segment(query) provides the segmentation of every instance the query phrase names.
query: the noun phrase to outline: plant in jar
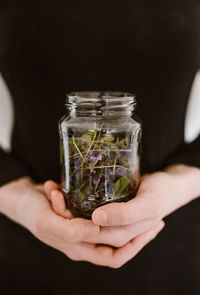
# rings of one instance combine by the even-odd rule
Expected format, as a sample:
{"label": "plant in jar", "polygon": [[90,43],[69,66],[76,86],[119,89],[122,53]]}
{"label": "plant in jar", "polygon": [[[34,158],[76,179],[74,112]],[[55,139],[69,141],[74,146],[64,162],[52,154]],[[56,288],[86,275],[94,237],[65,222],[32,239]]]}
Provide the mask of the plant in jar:
{"label": "plant in jar", "polygon": [[105,126],[105,118],[98,128],[87,129],[83,131],[82,128],[77,128],[67,127],[67,132],[61,132],[61,143],[60,141],[63,191],[67,206],[74,216],[79,216],[91,219],[91,215],[95,208],[110,202],[115,202],[126,201],[134,197],[137,191],[140,175],[140,166],[138,154],[138,143],[140,128],[136,129],[133,134],[133,130],[115,130],[115,132]]}

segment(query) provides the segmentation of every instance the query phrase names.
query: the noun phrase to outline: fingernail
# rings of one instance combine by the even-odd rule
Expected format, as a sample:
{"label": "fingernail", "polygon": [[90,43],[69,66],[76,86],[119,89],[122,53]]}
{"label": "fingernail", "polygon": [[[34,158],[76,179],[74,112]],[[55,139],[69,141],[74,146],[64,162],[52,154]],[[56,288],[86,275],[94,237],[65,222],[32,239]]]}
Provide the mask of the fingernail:
{"label": "fingernail", "polygon": [[100,224],[102,224],[106,222],[107,220],[107,215],[105,211],[104,210],[101,210],[94,212],[94,218],[93,216],[95,223]]}
{"label": "fingernail", "polygon": [[87,231],[88,235],[97,235],[99,232],[99,227],[92,224],[88,224],[87,227]]}
{"label": "fingernail", "polygon": [[53,190],[50,195],[50,199],[55,198],[57,193],[57,191],[55,190]]}

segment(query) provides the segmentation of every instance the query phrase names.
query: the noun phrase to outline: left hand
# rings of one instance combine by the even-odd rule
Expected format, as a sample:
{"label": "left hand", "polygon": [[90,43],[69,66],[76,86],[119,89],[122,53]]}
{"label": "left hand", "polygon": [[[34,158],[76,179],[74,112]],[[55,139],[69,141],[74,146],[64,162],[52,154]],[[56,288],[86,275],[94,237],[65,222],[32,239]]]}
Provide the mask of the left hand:
{"label": "left hand", "polygon": [[[107,204],[98,208],[93,212],[92,217],[93,222],[101,226],[101,230],[98,236],[89,240],[88,242],[110,245],[116,247],[122,247],[131,240],[136,237],[155,226],[159,221],[172,212],[190,201],[200,195],[200,170],[197,168],[184,165],[172,165],[165,169],[165,171],[158,172],[142,176],[139,189],[135,198],[127,202]],[[64,210],[63,211],[59,209],[60,204],[54,199],[52,199],[52,203],[54,210],[63,215]]]}

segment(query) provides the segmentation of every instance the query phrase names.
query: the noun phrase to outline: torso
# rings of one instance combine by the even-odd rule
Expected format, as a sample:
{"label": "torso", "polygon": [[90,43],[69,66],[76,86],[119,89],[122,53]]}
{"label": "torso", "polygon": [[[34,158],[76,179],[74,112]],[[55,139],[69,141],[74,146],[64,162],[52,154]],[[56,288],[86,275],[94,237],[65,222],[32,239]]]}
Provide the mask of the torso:
{"label": "torso", "polygon": [[[31,2],[17,1],[10,1],[2,6],[0,25],[0,41],[1,45],[0,58],[1,72],[11,91],[15,109],[15,125],[13,143],[13,149],[20,161],[24,162],[33,172],[35,179],[43,181],[49,178],[59,181],[60,176],[59,167],[57,121],[65,113],[64,100],[66,92],[73,90],[117,90],[133,92],[137,95],[138,106],[136,112],[144,123],[142,165],[143,173],[158,170],[163,165],[165,158],[183,143],[185,112],[193,79],[200,65],[200,5],[195,1],[133,1],[129,0],[121,2],[113,1],[102,1],[98,3],[89,1],[63,1],[57,2],[44,0]],[[15,285],[22,286],[22,280],[44,289],[50,294],[62,294],[66,292],[77,294],[86,291],[89,295],[93,288],[98,289],[94,294],[121,294],[128,285],[127,294],[179,294],[187,289],[186,294],[197,294],[200,287],[197,274],[200,270],[198,262],[200,240],[197,236],[197,225],[199,221],[199,201],[196,202],[169,217],[169,227],[134,260],[119,270],[104,269],[85,263],[73,263],[60,254],[37,241],[24,230],[2,217],[1,257],[6,283],[10,272],[14,276],[14,271],[21,271],[16,276]]]}

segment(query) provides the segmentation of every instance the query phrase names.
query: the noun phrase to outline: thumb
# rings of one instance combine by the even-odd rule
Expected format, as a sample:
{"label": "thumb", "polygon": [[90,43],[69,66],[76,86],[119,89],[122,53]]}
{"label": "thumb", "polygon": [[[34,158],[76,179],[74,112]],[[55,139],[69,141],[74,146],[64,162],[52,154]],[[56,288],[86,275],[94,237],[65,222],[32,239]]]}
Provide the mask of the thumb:
{"label": "thumb", "polygon": [[44,189],[48,199],[50,200],[51,192],[54,190],[59,189],[59,184],[58,184],[55,182],[51,180],[49,180],[45,182],[44,185]]}
{"label": "thumb", "polygon": [[52,206],[53,209],[56,214],[68,219],[74,218],[71,212],[66,208],[66,206],[63,194],[58,190],[53,190],[50,195],[50,199]]}

